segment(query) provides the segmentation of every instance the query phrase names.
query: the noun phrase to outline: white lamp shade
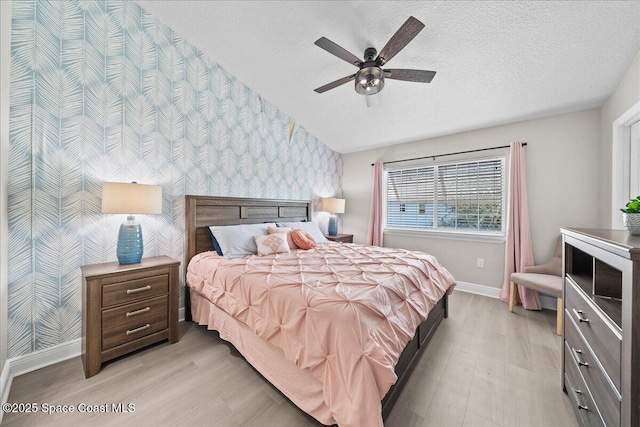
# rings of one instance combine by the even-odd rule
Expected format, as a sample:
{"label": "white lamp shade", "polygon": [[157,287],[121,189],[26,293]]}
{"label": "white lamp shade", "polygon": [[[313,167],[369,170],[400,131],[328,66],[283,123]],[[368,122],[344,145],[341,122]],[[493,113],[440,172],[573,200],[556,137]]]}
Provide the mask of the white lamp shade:
{"label": "white lamp shade", "polygon": [[345,213],[345,199],[331,198],[323,199],[322,204],[322,210],[333,214],[338,213]]}
{"label": "white lamp shade", "polygon": [[102,213],[107,214],[160,214],[162,211],[162,187],[160,186],[139,184],[135,183],[126,183],[104,182],[102,190]]}

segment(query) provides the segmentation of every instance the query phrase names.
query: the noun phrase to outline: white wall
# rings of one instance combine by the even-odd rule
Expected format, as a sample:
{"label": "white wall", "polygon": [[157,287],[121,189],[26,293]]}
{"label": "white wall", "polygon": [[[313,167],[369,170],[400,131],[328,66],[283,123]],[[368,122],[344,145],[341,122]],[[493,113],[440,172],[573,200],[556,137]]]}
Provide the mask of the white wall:
{"label": "white wall", "polygon": [[[630,108],[640,101],[640,50],[635,57],[622,80],[614,92],[603,105],[600,110],[601,131],[600,136],[601,141],[600,148],[601,168],[600,193],[602,197],[600,207],[600,221],[599,226],[606,228],[611,228],[612,210],[612,144],[613,122]],[[625,206],[617,206],[621,208]]]}
{"label": "white wall", "polygon": [[[599,108],[567,114],[520,122],[473,131],[343,155],[344,164],[343,191],[347,203],[346,212],[343,216],[343,232],[354,234],[354,241],[362,243],[366,240],[371,188],[371,163],[378,160],[387,161],[504,145],[517,141],[527,142],[526,153],[529,202],[535,263],[545,262],[551,255],[561,226],[597,227],[599,218],[599,147],[600,113]],[[436,256],[452,273],[457,280],[495,287],[501,287],[504,267],[504,244],[391,235],[385,234],[385,246],[427,251]],[[476,258],[485,258],[485,267],[481,269],[476,267]]]}

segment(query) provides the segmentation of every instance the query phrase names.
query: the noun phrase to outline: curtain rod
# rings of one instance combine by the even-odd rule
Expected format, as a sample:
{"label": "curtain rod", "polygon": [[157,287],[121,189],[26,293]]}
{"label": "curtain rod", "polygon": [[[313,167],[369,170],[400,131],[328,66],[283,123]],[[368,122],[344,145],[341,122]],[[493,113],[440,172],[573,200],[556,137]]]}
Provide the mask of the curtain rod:
{"label": "curtain rod", "polygon": [[[506,148],[510,148],[510,145],[503,146],[499,146],[479,149],[464,151],[435,155],[414,158],[399,160],[383,162],[383,165],[395,163],[402,162],[417,160],[427,159],[454,155],[471,153]],[[527,144],[525,141],[521,146],[526,146]],[[374,166],[373,162],[370,166]]]}

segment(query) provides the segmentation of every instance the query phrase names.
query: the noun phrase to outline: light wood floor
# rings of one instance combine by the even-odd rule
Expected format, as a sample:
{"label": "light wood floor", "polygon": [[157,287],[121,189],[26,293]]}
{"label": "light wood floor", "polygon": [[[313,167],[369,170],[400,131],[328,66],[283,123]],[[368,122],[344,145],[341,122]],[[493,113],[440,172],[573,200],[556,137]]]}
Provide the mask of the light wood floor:
{"label": "light wood floor", "polygon": [[[35,402],[61,405],[135,403],[135,413],[80,414],[30,415],[4,414],[3,426],[86,425],[148,426],[171,425],[248,426],[316,426],[320,425],[284,398],[250,368],[243,359],[230,354],[229,348],[214,333],[192,323],[181,323],[181,341],[175,345],[160,344],[106,364],[98,375],[85,380],[79,357],[15,378],[8,402]],[[561,338],[555,335],[555,312],[527,312],[518,307],[515,313],[509,313],[507,305],[497,300],[455,291],[450,300],[450,317],[443,322],[395,406],[384,426],[577,426],[569,401],[560,386],[560,358]]]}

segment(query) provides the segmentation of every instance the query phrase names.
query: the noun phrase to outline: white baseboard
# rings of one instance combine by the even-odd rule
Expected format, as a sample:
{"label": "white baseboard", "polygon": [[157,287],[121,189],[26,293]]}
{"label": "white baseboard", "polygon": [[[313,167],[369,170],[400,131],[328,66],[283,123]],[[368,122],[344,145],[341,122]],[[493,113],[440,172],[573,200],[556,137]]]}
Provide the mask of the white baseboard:
{"label": "white baseboard", "polygon": [[[10,362],[11,361],[7,360],[2,371],[0,375],[0,394],[1,400],[0,404],[3,404],[7,402],[12,381],[12,377],[10,374]],[[2,422],[4,412],[0,410],[0,425]]]}
{"label": "white baseboard", "polygon": [[[61,362],[80,355],[81,353],[81,339],[77,339],[27,354],[8,359],[0,376],[0,388],[1,404],[6,403],[8,398],[13,379],[18,376],[31,372],[35,370]],[[178,317],[180,322],[184,321],[184,316],[185,310],[183,306],[179,310]],[[3,412],[0,411],[0,424],[2,421]]]}
{"label": "white baseboard", "polygon": [[[78,356],[81,352],[81,339],[76,339],[52,347],[8,359],[2,372],[0,385],[1,387],[2,404],[6,403],[8,398],[13,379],[17,376]],[[0,423],[2,420],[3,412],[0,410]]]}
{"label": "white baseboard", "polygon": [[500,292],[500,288],[491,287],[489,286],[472,283],[460,281],[456,281],[456,285],[455,290],[484,296],[492,298],[499,298]]}
{"label": "white baseboard", "polygon": [[[489,286],[460,281],[456,281],[456,290],[460,291],[484,296],[492,298],[499,298],[501,289]],[[542,308],[555,311],[557,310],[557,298],[546,295],[539,294],[540,301]]]}
{"label": "white baseboard", "polygon": [[10,372],[11,378],[28,373],[41,368],[73,358],[81,354],[81,339],[75,339],[61,344],[9,359],[7,362],[10,366]]}

